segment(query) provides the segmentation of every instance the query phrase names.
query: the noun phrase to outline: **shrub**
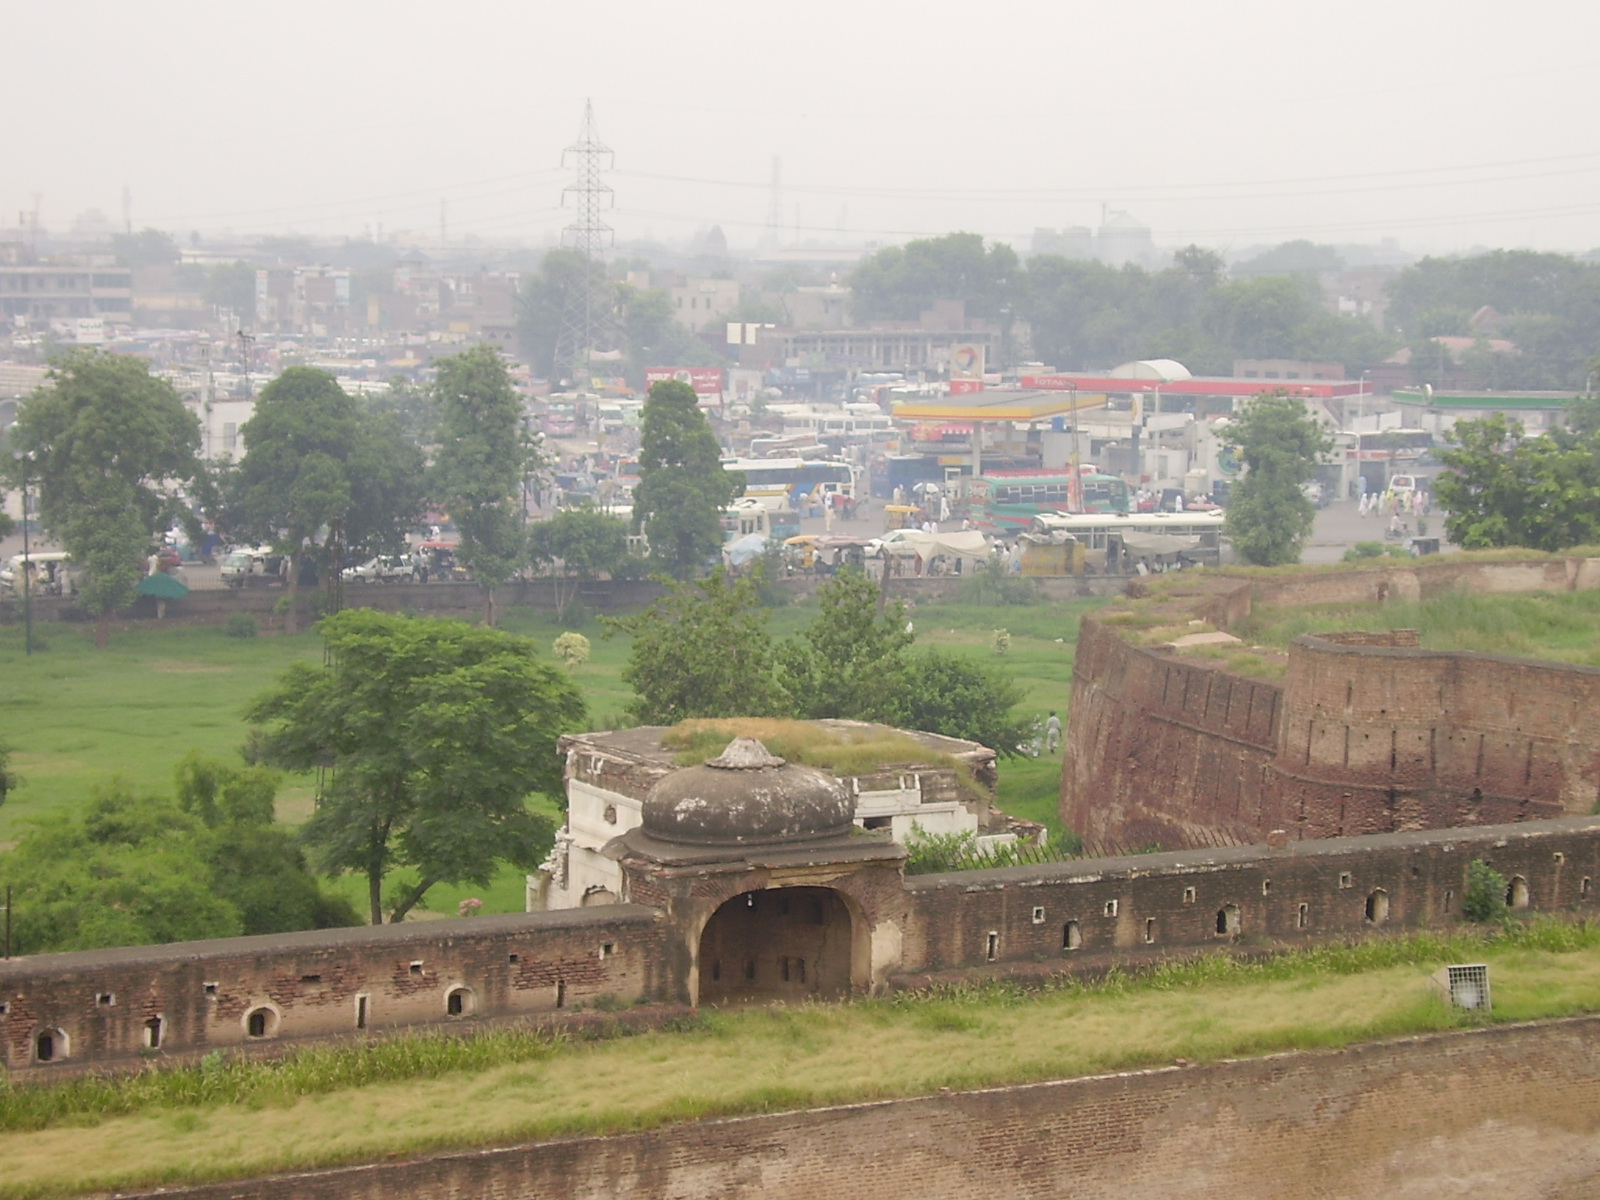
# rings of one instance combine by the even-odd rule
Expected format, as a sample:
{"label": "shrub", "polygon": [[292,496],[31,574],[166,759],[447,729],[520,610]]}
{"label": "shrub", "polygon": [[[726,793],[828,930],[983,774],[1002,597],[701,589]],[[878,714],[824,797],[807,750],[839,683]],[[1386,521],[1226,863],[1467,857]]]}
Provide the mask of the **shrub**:
{"label": "shrub", "polygon": [[223,634],[228,637],[238,639],[248,639],[258,636],[258,625],[254,617],[247,613],[235,613],[230,616],[223,626]]}
{"label": "shrub", "polygon": [[1481,859],[1476,859],[1469,865],[1463,904],[1463,914],[1467,920],[1479,923],[1490,923],[1502,920],[1505,916],[1508,908],[1506,896],[1508,886],[1506,878]]}
{"label": "shrub", "polygon": [[585,663],[590,656],[591,646],[589,639],[580,633],[568,631],[558,636],[553,643],[553,651],[557,658],[561,660],[568,670],[573,670]]}

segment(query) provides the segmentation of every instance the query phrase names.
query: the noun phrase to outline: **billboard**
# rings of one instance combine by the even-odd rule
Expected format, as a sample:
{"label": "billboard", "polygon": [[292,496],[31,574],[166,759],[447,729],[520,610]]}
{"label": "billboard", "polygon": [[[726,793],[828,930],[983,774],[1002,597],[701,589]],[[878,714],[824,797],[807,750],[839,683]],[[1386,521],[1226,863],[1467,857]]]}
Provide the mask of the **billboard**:
{"label": "billboard", "polygon": [[647,389],[656,382],[677,381],[689,384],[699,396],[721,396],[724,389],[724,372],[722,368],[710,367],[648,367],[645,372],[645,384]]}
{"label": "billboard", "polygon": [[1022,376],[1019,381],[1020,387],[1031,390],[1076,390],[1076,383],[1070,377],[1061,375],[1039,375],[1037,376]]}

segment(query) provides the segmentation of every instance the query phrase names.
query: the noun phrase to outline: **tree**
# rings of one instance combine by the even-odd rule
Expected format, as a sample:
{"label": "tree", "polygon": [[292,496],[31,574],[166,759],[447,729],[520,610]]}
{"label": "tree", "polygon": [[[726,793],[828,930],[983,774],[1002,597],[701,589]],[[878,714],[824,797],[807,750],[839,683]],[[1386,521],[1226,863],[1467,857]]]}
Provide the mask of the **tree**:
{"label": "tree", "polygon": [[[35,824],[12,853],[0,855],[0,877],[14,887],[18,943],[31,954],[331,927],[359,922],[348,902],[322,892],[289,831],[271,827],[275,777],[263,769],[236,767],[190,754],[179,768],[180,798],[136,794],[116,779],[94,793],[81,817],[53,816]],[[196,787],[224,793],[221,802],[195,804]]]}
{"label": "tree", "polygon": [[[533,523],[529,528],[528,553],[531,561],[559,568],[556,597],[558,610],[565,609],[571,602],[580,584],[618,570],[629,556],[626,522],[592,507],[559,510],[550,520]],[[570,585],[566,590],[561,587],[562,579]]]}
{"label": "tree", "polygon": [[1452,432],[1453,446],[1437,455],[1450,470],[1439,475],[1434,487],[1435,497],[1446,511],[1445,528],[1450,539],[1464,549],[1515,546],[1552,552],[1600,540],[1600,437],[1585,431],[1591,418],[1589,407],[1581,406],[1577,415],[1577,429],[1554,429],[1539,437],[1525,437],[1521,424],[1497,414],[1482,419],[1458,421]]}
{"label": "tree", "polygon": [[722,468],[718,444],[689,384],[665,380],[652,385],[641,418],[640,482],[634,490],[634,528],[644,527],[652,556],[677,578],[687,578],[716,553],[723,541],[719,514],[743,489],[743,478]]}
{"label": "tree", "polygon": [[931,649],[909,659],[891,721],[904,728],[975,741],[1008,756],[1017,755],[1032,736],[1025,723],[1010,714],[1023,699],[1022,691],[1012,679],[995,669],[947,652]]}
{"label": "tree", "polygon": [[56,362],[45,384],[24,401],[13,436],[15,449],[31,458],[28,472],[37,489],[39,518],[87,573],[82,595],[84,608],[98,619],[97,645],[105,647],[112,615],[132,601],[152,542],[178,517],[194,522],[182,493],[204,493],[207,479],[198,455],[200,438],[198,422],[169,383],[151,376],[146,365],[135,358],[75,350]]}
{"label": "tree", "polygon": [[256,280],[256,268],[248,263],[237,261],[231,263],[220,263],[214,266],[207,277],[204,294],[206,302],[216,308],[230,310],[236,320],[247,326],[255,318]]}
{"label": "tree", "polygon": [[938,238],[918,239],[882,250],[858,265],[849,278],[853,294],[853,311],[857,317],[913,320],[940,300],[964,300],[968,316],[1001,321],[1015,299],[1020,267],[1016,253],[1007,244],[995,243],[986,247],[980,234],[956,232]]}
{"label": "tree", "polygon": [[1331,448],[1331,439],[1307,412],[1303,402],[1281,390],[1255,396],[1227,429],[1228,440],[1237,450],[1246,471],[1234,486],[1227,512],[1226,528],[1239,555],[1253,565],[1278,565],[1298,561],[1303,540],[1311,531],[1315,511],[1302,486],[1313,478],[1319,459]]}
{"label": "tree", "polygon": [[252,417],[241,429],[247,452],[228,482],[224,524],[232,531],[252,541],[271,542],[290,556],[287,631],[295,632],[295,598],[305,557],[310,556],[326,577],[340,569],[348,551],[378,553],[402,545],[406,528],[417,521],[422,508],[422,456],[404,437],[395,418],[366,414],[329,373],[305,367],[291,367],[262,390]]}
{"label": "tree", "polygon": [[148,227],[136,233],[112,234],[111,246],[119,266],[137,268],[157,266],[167,266],[178,262],[181,257],[181,251],[172,235]]}
{"label": "tree", "polygon": [[754,578],[748,575],[732,580],[720,567],[707,578],[690,582],[667,581],[668,591],[637,616],[604,619],[608,629],[632,635],[630,658],[621,675],[637,694],[627,711],[639,723],[669,725],[690,717],[778,716],[784,712],[774,674],[774,650]]}
{"label": "tree", "polygon": [[458,554],[485,593],[485,621],[495,622],[494,590],[512,576],[522,559],[525,538],[519,489],[535,449],[523,427],[521,406],[502,357],[492,346],[480,345],[459,355],[439,360],[436,379],[439,447],[432,470],[431,488],[434,499],[446,509],[462,535]]}
{"label": "tree", "polygon": [[365,610],[346,610],[321,622],[327,662],[293,664],[276,687],[253,703],[247,717],[269,727],[259,742],[262,760],[285,769],[324,771],[316,809],[301,833],[322,870],[359,872],[366,877],[372,924],[384,922],[383,880],[392,870],[410,869],[389,906],[388,921],[399,922],[437,882],[487,884],[500,860],[531,871],[551,845],[554,824],[526,806],[535,791],[559,802],[564,789],[556,738],[582,724],[586,707],[571,681],[527,639],[451,620],[406,618]]}
{"label": "tree", "polygon": [[800,717],[893,721],[905,682],[908,650],[916,638],[908,628],[904,605],[897,601],[879,611],[879,587],[861,571],[846,570],[817,590],[818,615],[797,639],[784,644],[780,651],[781,679],[791,712]]}

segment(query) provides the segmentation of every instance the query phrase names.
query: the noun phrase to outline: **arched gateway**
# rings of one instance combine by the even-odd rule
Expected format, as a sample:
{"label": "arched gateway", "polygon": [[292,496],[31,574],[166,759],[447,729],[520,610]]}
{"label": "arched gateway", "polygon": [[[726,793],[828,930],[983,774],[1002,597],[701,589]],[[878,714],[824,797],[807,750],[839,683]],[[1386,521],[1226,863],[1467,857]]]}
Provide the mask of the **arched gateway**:
{"label": "arched gateway", "polygon": [[698,957],[700,1002],[714,1004],[743,1000],[797,1000],[809,998],[839,998],[851,989],[852,917],[844,898],[830,888],[800,886],[749,891],[724,902],[709,919],[701,936]]}
{"label": "arched gateway", "polygon": [[834,775],[772,755],[755,739],[737,738],[716,758],[671,772],[656,782],[642,802],[640,827],[617,838],[611,850],[622,864],[631,898],[647,895],[677,918],[680,941],[675,944],[669,992],[692,1004],[837,997],[874,985],[898,956],[898,919],[881,911],[880,897],[899,894],[904,851],[888,837],[855,829],[853,796]]}

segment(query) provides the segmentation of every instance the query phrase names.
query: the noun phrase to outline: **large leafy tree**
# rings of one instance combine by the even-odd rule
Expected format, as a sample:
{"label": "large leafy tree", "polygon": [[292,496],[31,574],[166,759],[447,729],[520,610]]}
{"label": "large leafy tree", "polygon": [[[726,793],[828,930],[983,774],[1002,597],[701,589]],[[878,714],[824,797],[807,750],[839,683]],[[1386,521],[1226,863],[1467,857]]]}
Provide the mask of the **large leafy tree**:
{"label": "large leafy tree", "polygon": [[267,728],[259,743],[263,760],[286,769],[324,771],[316,808],[302,835],[323,870],[360,872],[367,880],[371,921],[385,921],[383,883],[391,871],[409,870],[388,906],[387,920],[400,921],[437,882],[487,884],[501,860],[531,870],[551,845],[554,824],[526,806],[531,793],[562,796],[562,764],[555,750],[558,735],[581,726],[586,707],[570,680],[527,639],[451,620],[406,618],[364,610],[345,610],[321,623],[328,658],[324,665],[294,663],[275,688],[254,702],[247,716]]}
{"label": "large leafy tree", "polygon": [[1434,496],[1448,512],[1444,525],[1451,540],[1466,549],[1514,546],[1553,552],[1577,545],[1600,542],[1600,439],[1593,431],[1595,416],[1592,404],[1580,404],[1573,429],[1555,429],[1540,437],[1525,437],[1521,424],[1500,414],[1456,423],[1452,436],[1455,444],[1438,455],[1451,470],[1438,476]]}
{"label": "large leafy tree", "polygon": [[328,373],[310,368],[291,367],[261,391],[253,417],[241,428],[247,451],[227,484],[226,525],[235,536],[274,544],[291,556],[288,629],[294,632],[294,597],[305,557],[312,557],[326,574],[337,570],[346,552],[377,552],[397,548],[421,513],[423,464],[420,451],[405,437],[395,417],[365,412]]}
{"label": "large leafy tree", "polygon": [[622,677],[637,693],[627,709],[640,723],[669,725],[690,717],[763,716],[786,715],[774,672],[774,644],[765,624],[765,614],[754,577],[731,578],[719,568],[703,580],[668,583],[668,592],[641,613],[627,618],[607,619],[608,627],[633,635],[630,656]]}
{"label": "large leafy tree", "polygon": [[678,579],[693,575],[702,563],[716,553],[723,540],[719,514],[743,489],[743,478],[722,468],[720,449],[690,385],[676,381],[663,381],[652,385],[641,419],[640,482],[634,490],[634,522],[645,529],[653,557]]}
{"label": "large leafy tree", "polygon": [[629,557],[626,522],[592,507],[561,510],[550,519],[529,526],[529,556],[532,561],[550,567],[557,578],[557,609],[566,609],[581,584],[617,571]]}
{"label": "large leafy tree", "polygon": [[1017,755],[1032,736],[1027,724],[1011,714],[1024,698],[1020,686],[996,669],[949,652],[930,649],[910,658],[891,720],[902,727],[976,741],[1008,756]]}
{"label": "large leafy tree", "polygon": [[274,778],[266,769],[231,765],[190,755],[179,770],[179,798],[136,794],[118,780],[95,792],[81,816],[56,815],[36,823],[13,851],[0,855],[0,880],[13,887],[17,944],[28,953],[89,949],[348,925],[359,920],[347,901],[322,893],[291,833],[271,827]]}
{"label": "large leafy tree", "polygon": [[1246,472],[1235,485],[1227,512],[1226,528],[1239,555],[1253,565],[1276,565],[1298,562],[1303,541],[1311,530],[1315,511],[1302,486],[1313,478],[1317,465],[1331,447],[1331,439],[1306,410],[1304,403],[1281,390],[1254,397],[1226,431],[1229,441],[1237,450]]}
{"label": "large leafy tree", "polygon": [[523,557],[524,523],[519,490],[536,450],[524,426],[520,402],[500,353],[489,345],[480,345],[459,355],[438,361],[435,387],[438,447],[431,475],[432,498],[446,509],[461,534],[459,556],[485,592],[486,619],[492,626],[495,618],[494,590],[513,576]]}
{"label": "large leafy tree", "polygon": [[82,593],[84,607],[99,620],[96,644],[105,646],[112,614],[132,601],[152,542],[177,517],[193,518],[183,498],[185,491],[198,496],[206,490],[205,470],[198,457],[200,439],[198,422],[169,383],[151,376],[145,364],[136,359],[82,351],[69,353],[52,368],[46,384],[25,400],[12,436],[14,449],[26,459],[13,460],[12,473],[25,469],[37,491],[40,519],[88,574]]}
{"label": "large leafy tree", "polygon": [[1019,259],[1010,246],[998,242],[986,247],[980,234],[956,232],[937,238],[919,239],[881,250],[861,263],[850,275],[854,311],[858,317],[914,320],[938,300],[964,300],[969,316],[1001,321],[1016,297],[1020,271]]}
{"label": "large leafy tree", "polygon": [[906,686],[907,653],[916,636],[908,627],[904,606],[898,601],[879,609],[879,587],[861,571],[846,570],[824,585],[817,593],[818,615],[798,638],[784,644],[780,651],[782,683],[794,715],[809,718],[843,718],[892,722],[896,717],[899,696]]}

